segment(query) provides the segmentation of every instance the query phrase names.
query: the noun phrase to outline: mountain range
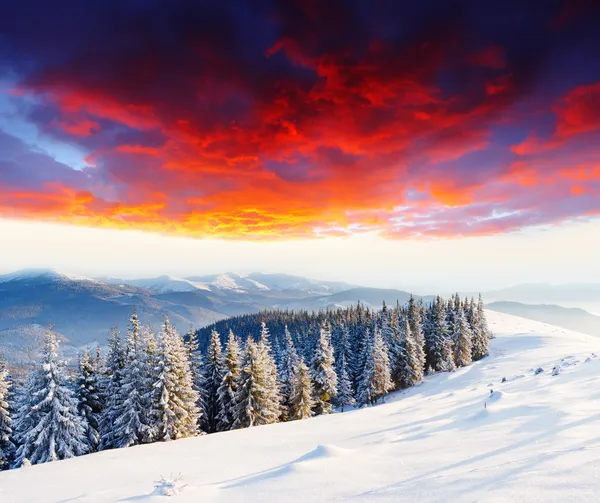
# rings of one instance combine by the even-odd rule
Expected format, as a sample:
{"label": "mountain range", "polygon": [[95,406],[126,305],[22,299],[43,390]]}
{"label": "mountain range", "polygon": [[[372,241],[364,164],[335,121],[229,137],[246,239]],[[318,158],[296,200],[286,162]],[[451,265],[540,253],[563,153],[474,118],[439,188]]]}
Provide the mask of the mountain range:
{"label": "mountain range", "polygon": [[64,348],[67,355],[74,355],[81,346],[98,343],[104,346],[111,326],[118,324],[123,330],[134,305],[143,322],[157,328],[166,314],[180,332],[187,332],[191,327],[198,328],[233,315],[256,312],[269,308],[316,309],[345,305],[359,301],[373,307],[380,307],[383,300],[389,303],[406,302],[411,294],[405,291],[362,287],[341,282],[320,281],[286,274],[252,273],[244,276],[232,273],[178,278],[167,276],[139,279],[127,279],[110,277],[91,278],[72,275],[49,269],[31,269],[0,276],[0,351],[14,362],[26,362],[34,358],[45,327],[52,325],[65,340]]}
{"label": "mountain range", "polygon": [[[411,293],[402,290],[365,287],[337,281],[323,281],[287,274],[252,273],[245,275],[232,273],[190,276],[181,278],[165,275],[151,278],[129,279],[110,277],[91,278],[68,274],[49,269],[28,269],[0,276],[0,352],[13,362],[28,362],[35,358],[44,329],[50,325],[63,337],[65,354],[72,357],[84,345],[105,344],[111,326],[117,325],[123,330],[135,305],[143,322],[157,329],[166,314],[180,332],[187,332],[191,327],[200,328],[227,317],[275,308],[317,310],[360,302],[372,308],[379,308],[384,300],[387,304],[406,303]],[[600,318],[582,309],[564,309],[571,306],[600,306],[600,284],[565,285],[525,284],[506,289],[486,292],[484,298],[490,309],[589,333],[600,334]],[[420,296],[426,303],[433,296]],[[460,295],[477,296],[467,292]]]}

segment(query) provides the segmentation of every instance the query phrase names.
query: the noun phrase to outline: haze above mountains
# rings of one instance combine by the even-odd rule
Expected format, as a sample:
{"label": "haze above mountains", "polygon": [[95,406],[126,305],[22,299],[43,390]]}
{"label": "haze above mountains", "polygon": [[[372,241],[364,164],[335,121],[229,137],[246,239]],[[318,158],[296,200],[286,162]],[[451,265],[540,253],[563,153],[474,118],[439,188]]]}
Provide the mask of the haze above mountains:
{"label": "haze above mountains", "polygon": [[[390,304],[407,302],[410,292],[398,289],[383,289],[354,285],[337,281],[323,281],[285,274],[252,273],[245,275],[230,273],[179,278],[165,275],[152,278],[128,279],[110,277],[92,278],[72,275],[49,269],[28,269],[0,276],[0,351],[14,362],[27,362],[33,357],[44,328],[51,324],[66,340],[64,348],[67,355],[73,355],[84,345],[106,342],[110,326],[125,327],[133,306],[137,308],[144,323],[157,328],[166,314],[181,332],[207,325],[222,318],[273,308],[315,310],[360,302],[377,309],[384,302]],[[581,306],[600,313],[600,284],[576,285],[518,285],[508,289],[484,292],[484,299],[491,309],[600,335],[600,318],[582,310],[566,310],[556,306],[524,306],[523,302],[530,304],[557,304],[564,307]],[[475,292],[465,292],[460,295],[475,295]],[[424,302],[432,295],[423,295]]]}

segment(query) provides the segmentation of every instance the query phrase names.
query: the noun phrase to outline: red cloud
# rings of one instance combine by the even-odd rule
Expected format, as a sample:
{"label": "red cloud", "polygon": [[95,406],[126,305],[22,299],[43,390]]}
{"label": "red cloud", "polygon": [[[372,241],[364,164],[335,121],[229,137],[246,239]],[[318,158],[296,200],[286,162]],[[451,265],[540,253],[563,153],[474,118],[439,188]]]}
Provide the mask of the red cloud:
{"label": "red cloud", "polygon": [[554,107],[554,111],[557,117],[557,128],[556,132],[557,136],[563,138],[579,134],[595,131],[600,129],[600,83],[577,87],[567,94],[567,96],[558,104]]}
{"label": "red cloud", "polygon": [[[23,149],[0,159],[12,167],[0,173],[0,215],[55,219],[90,225],[131,228],[199,236],[275,238],[376,231],[391,235],[446,235],[487,234],[573,218],[595,211],[597,172],[586,163],[598,153],[592,144],[572,153],[573,141],[600,128],[600,83],[574,89],[555,105],[556,133],[543,140],[531,132],[523,143],[509,147],[496,140],[497,128],[510,117],[515,128],[522,128],[515,109],[534,79],[529,58],[496,44],[474,52],[456,20],[439,22],[406,37],[372,38],[360,19],[345,10],[327,18],[326,29],[306,30],[328,7],[318,3],[294,5],[298,14],[278,24],[278,42],[261,45],[259,52],[244,34],[230,29],[228,38],[192,27],[179,51],[154,43],[89,59],[72,58],[64,65],[40,70],[21,82],[22,97],[56,114],[43,130],[73,141],[86,150],[89,167],[77,172],[62,165],[48,181],[35,168],[41,153]],[[544,198],[568,202],[560,209],[547,205]],[[261,58],[246,57],[253,49]]]}

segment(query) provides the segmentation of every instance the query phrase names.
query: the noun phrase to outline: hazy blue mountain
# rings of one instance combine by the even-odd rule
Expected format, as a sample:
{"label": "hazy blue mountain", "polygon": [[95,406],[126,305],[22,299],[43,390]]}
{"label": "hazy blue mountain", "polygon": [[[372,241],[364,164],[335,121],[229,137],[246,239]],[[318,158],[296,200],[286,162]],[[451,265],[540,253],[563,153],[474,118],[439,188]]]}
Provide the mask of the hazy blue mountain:
{"label": "hazy blue mountain", "polygon": [[148,290],[124,284],[110,284],[94,279],[72,276],[48,270],[31,270],[0,276],[0,351],[15,359],[28,359],[27,353],[34,349],[44,328],[51,325],[67,339],[65,349],[74,349],[90,343],[105,343],[110,327],[114,324],[125,326],[133,306],[137,306],[141,318],[150,325],[158,326],[165,315],[169,316],[175,325],[181,330],[187,330],[190,325],[201,326],[227,316],[198,305],[175,304],[165,299],[160,299]]}
{"label": "hazy blue mountain", "polygon": [[580,308],[566,308],[558,305],[542,304],[535,304],[535,305],[509,301],[498,301],[487,304],[486,308],[492,310],[554,325],[587,334],[596,336],[600,336],[600,317],[592,314]]}
{"label": "hazy blue mountain", "polygon": [[513,287],[485,292],[483,297],[488,301],[512,301],[533,304],[551,304],[560,305],[566,307],[579,307],[591,311],[600,313],[600,283],[577,283],[556,285],[541,283],[529,283],[512,286]]}
{"label": "hazy blue mountain", "polygon": [[142,322],[158,329],[164,316],[168,315],[177,328],[184,333],[192,326],[198,328],[226,317],[277,307],[304,309],[319,309],[330,306],[361,302],[378,308],[384,300],[389,304],[406,302],[410,294],[400,291],[358,287],[340,282],[319,281],[292,275],[253,273],[244,276],[232,273],[177,278],[170,276],[129,279],[108,277],[96,279],[71,275],[47,269],[31,269],[0,276],[0,350],[14,361],[28,361],[33,357],[45,328],[51,324],[65,339],[65,353],[73,355],[85,344],[105,344],[111,325],[118,324],[124,331],[133,306],[137,306]]}

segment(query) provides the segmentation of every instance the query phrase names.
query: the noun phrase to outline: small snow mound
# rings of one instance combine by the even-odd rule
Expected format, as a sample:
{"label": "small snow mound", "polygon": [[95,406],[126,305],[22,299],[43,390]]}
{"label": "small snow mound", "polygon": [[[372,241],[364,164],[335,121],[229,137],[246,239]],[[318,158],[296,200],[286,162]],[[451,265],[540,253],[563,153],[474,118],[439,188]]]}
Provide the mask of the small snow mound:
{"label": "small snow mound", "polygon": [[154,490],[153,494],[163,496],[175,496],[181,493],[186,486],[186,484],[183,484],[182,477],[181,473],[167,478],[161,476],[161,480],[155,482]]}
{"label": "small snow mound", "polygon": [[348,454],[350,451],[349,449],[345,449],[334,445],[325,444],[323,445],[319,445],[313,450],[302,456],[295,461],[298,462],[303,462],[318,459],[338,457]]}
{"label": "small snow mound", "polygon": [[488,404],[500,401],[506,394],[506,393],[502,391],[495,390],[490,393],[490,395],[486,400]]}

